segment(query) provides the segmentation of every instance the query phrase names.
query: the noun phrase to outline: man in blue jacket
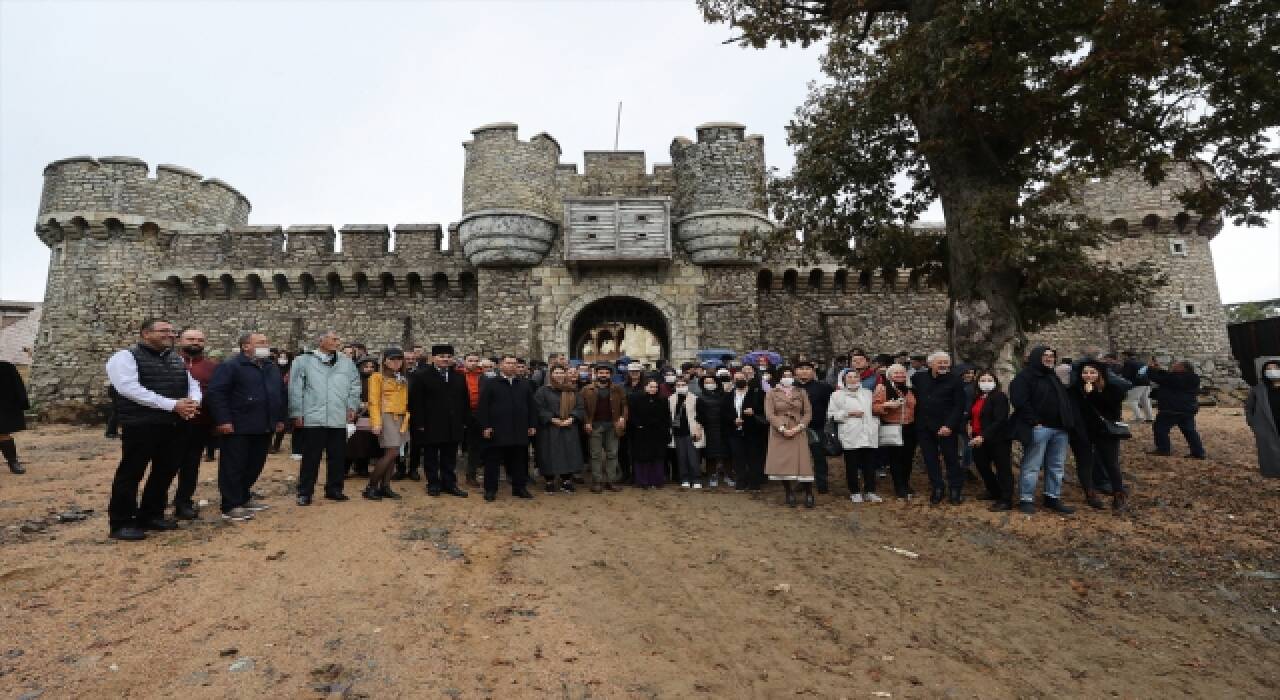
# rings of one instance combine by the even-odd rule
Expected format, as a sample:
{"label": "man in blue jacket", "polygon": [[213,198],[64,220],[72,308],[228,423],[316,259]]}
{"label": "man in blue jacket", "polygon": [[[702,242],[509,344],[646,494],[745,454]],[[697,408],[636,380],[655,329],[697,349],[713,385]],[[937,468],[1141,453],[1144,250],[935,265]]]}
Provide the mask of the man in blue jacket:
{"label": "man in blue jacket", "polygon": [[243,521],[251,518],[253,512],[265,509],[266,505],[251,501],[251,489],[263,470],[272,435],[283,428],[288,412],[282,377],[275,362],[270,361],[270,348],[266,335],[248,331],[239,337],[240,352],[217,367],[209,384],[205,399],[217,434],[222,436],[218,473],[222,518],[231,521]]}

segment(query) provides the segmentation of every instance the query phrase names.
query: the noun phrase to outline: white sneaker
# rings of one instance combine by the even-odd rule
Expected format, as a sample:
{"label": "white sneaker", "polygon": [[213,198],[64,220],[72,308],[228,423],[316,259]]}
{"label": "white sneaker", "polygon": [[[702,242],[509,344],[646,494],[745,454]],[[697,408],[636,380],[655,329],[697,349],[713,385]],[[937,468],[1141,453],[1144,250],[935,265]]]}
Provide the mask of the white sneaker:
{"label": "white sneaker", "polygon": [[686,481],[681,483],[680,488],[683,489],[689,489],[690,487],[690,483]]}
{"label": "white sneaker", "polygon": [[299,454],[290,454],[290,459],[294,461],[301,461],[303,455]]}
{"label": "white sneaker", "polygon": [[242,507],[238,507],[221,514],[222,519],[228,521],[243,522],[253,518],[253,513]]}
{"label": "white sneaker", "polygon": [[709,481],[710,488],[717,488],[719,484],[718,479],[713,476]]}
{"label": "white sneaker", "polygon": [[699,482],[695,482],[691,487],[695,490],[699,490],[703,488],[703,485]]}
{"label": "white sneaker", "polygon": [[863,495],[860,493],[851,494],[850,498],[853,503],[863,503]]}
{"label": "white sneaker", "polygon": [[734,480],[729,478],[726,478],[726,485],[730,488],[736,488],[736,485]]}
{"label": "white sneaker", "polygon": [[245,509],[251,512],[259,512],[270,508],[270,506],[264,503],[257,501],[251,501],[244,506]]}
{"label": "white sneaker", "polygon": [[883,499],[874,493],[868,493],[863,496],[865,502],[874,503],[882,503]]}

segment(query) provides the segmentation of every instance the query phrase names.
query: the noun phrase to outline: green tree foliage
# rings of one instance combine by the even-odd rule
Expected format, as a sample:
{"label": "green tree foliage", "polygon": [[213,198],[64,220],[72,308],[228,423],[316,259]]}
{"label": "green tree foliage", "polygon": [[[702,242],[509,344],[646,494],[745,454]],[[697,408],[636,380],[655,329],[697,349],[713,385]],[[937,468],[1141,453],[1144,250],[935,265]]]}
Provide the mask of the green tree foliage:
{"label": "green tree foliage", "polygon": [[1228,323],[1236,323],[1261,320],[1280,315],[1280,298],[1267,301],[1256,301],[1225,305]]}
{"label": "green tree foliage", "polygon": [[[1083,216],[1072,183],[1133,167],[1154,185],[1176,164],[1192,163],[1209,177],[1181,198],[1186,208],[1256,226],[1280,201],[1280,173],[1275,145],[1269,139],[1280,120],[1280,3],[1275,0],[1069,0],[698,0],[706,21],[729,23],[737,33],[730,41],[749,47],[826,42],[820,65],[828,80],[814,84],[787,131],[796,152],[795,171],[770,183],[775,215],[787,225],[781,236],[803,233],[806,251],[829,253],[862,270],[903,265],[928,268],[948,282],[951,298],[948,322],[953,349],[967,361],[1010,367],[1029,333],[1068,316],[1105,314],[1119,304],[1146,299],[1162,281],[1149,264],[1120,266],[1095,254],[1112,235],[1104,224]],[[915,234],[909,229],[935,199],[940,202],[946,221],[946,237]]]}

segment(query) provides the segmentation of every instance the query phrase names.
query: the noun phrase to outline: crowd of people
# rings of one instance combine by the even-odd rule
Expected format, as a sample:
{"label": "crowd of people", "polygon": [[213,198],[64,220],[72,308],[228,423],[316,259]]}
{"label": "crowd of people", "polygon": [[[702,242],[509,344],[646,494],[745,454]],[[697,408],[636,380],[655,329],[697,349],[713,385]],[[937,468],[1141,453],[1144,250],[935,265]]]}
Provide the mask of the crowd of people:
{"label": "crowd of people", "polygon": [[[784,505],[813,508],[819,495],[830,494],[829,459],[842,457],[849,498],[855,504],[881,503],[879,480],[888,477],[893,498],[910,501],[916,452],[925,466],[930,504],[961,504],[970,480],[993,511],[1074,513],[1062,494],[1068,451],[1087,506],[1124,511],[1128,502],[1120,452],[1134,421],[1153,423],[1154,455],[1172,456],[1170,433],[1177,426],[1193,459],[1207,458],[1196,427],[1200,380],[1189,362],[1161,363],[1089,349],[1075,361],[1044,345],[1033,348],[1006,389],[994,370],[953,363],[949,353],[876,355],[856,349],[821,366],[803,356],[785,364],[773,353],[721,357],[717,363],[649,366],[627,360],[581,365],[558,353],[537,365],[510,354],[486,358],[445,345],[384,348],[377,356],[327,330],[316,338],[313,350],[295,355],[272,347],[263,333],[245,332],[238,340],[238,352],[218,362],[208,357],[202,331],[151,318],[141,325],[139,343],[112,355],[105,365],[114,403],[107,433],[121,439],[121,453],[108,510],[111,538],[136,541],[199,516],[194,497],[201,461],[217,453],[221,518],[243,523],[268,506],[254,490],[269,453],[281,450],[286,434],[298,466],[296,505],[311,506],[325,462],[322,496],[343,502],[348,478],[364,478],[363,499],[400,499],[391,482],[425,480],[428,495],[466,498],[471,487],[493,502],[504,479],[516,499],[531,499],[530,482],[541,479],[547,493],[573,493],[584,484],[596,495],[629,487],[761,491],[768,481],[781,481]],[[1280,358],[1264,358],[1246,409],[1265,475],[1280,476]],[[13,472],[23,473],[10,434],[23,428],[20,409],[15,423],[1,411],[0,444]],[[1014,442],[1021,444],[1016,480]],[[459,484],[458,455],[466,456]]]}

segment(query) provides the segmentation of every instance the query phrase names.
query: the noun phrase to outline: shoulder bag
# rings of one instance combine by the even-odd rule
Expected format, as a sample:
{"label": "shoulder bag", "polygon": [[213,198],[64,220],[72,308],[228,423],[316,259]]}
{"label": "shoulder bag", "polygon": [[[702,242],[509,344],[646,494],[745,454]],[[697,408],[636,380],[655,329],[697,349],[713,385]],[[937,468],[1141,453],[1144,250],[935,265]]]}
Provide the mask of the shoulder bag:
{"label": "shoulder bag", "polygon": [[[878,445],[887,447],[900,446],[904,446],[903,427],[902,423],[892,424],[883,422],[879,425],[878,434]],[[901,394],[891,382],[886,382],[886,397],[888,394],[888,387],[892,387],[897,396],[896,398],[905,399],[905,396]],[[904,412],[900,415],[905,416],[906,405],[905,400],[900,410]]]}

